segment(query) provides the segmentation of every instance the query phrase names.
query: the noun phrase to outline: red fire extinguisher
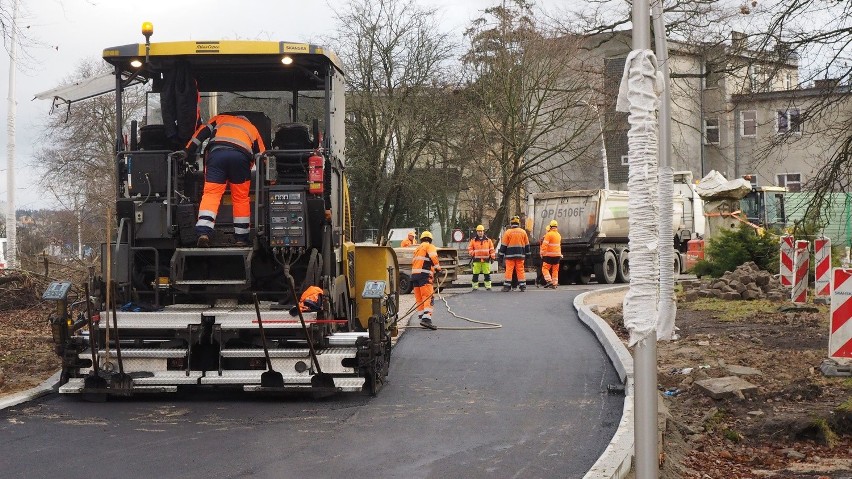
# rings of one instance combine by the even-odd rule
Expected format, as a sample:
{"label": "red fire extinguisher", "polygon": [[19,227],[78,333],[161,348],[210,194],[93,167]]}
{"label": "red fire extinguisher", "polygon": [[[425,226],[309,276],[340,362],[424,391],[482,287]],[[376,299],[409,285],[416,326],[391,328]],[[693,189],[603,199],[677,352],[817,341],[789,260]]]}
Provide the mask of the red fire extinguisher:
{"label": "red fire extinguisher", "polygon": [[315,154],[308,158],[308,171],[309,193],[314,194],[323,194],[324,190],[324,165],[325,161],[322,156]]}

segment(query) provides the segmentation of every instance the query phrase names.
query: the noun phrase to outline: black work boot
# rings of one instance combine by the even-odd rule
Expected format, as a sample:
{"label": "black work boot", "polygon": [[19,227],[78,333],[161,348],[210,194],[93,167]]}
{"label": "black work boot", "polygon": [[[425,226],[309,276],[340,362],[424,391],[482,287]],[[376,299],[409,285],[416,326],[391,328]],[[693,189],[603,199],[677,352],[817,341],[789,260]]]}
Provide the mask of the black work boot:
{"label": "black work boot", "polygon": [[501,291],[503,292],[507,292],[511,291],[511,286],[507,284],[504,284]]}
{"label": "black work boot", "polygon": [[437,330],[437,326],[435,326],[432,322],[430,318],[422,318],[420,321],[420,325],[425,328],[428,329],[433,330]]}
{"label": "black work boot", "polygon": [[206,248],[210,247],[210,240],[208,235],[203,234],[198,236],[197,243],[197,247],[202,248]]}

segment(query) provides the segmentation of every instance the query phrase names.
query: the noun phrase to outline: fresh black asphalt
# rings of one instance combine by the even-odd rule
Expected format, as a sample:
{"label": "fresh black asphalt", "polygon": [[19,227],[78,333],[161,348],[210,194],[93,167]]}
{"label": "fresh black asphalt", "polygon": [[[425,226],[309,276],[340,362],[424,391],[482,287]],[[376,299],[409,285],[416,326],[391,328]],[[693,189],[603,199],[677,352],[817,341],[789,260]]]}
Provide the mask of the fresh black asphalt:
{"label": "fresh black asphalt", "polygon": [[[375,399],[354,393],[320,401],[303,398],[259,398],[240,392],[190,392],[89,404],[56,394],[0,412],[0,475],[5,478],[249,478],[581,478],[605,448],[619,424],[624,397],[607,394],[607,385],[618,383],[618,377],[598,342],[577,318],[572,302],[578,291],[565,288],[555,291],[531,289],[524,293],[475,292],[447,298],[456,314],[503,324],[500,330],[469,331],[408,329],[394,349],[389,383]],[[436,302],[435,323],[440,326],[472,326],[449,315],[441,301]]]}

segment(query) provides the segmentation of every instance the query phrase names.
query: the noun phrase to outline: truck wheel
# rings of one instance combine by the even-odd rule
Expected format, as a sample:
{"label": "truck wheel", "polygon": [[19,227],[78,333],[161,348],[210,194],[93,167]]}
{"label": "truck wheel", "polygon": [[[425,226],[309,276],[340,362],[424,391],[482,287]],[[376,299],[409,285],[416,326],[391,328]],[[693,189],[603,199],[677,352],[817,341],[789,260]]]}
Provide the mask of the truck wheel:
{"label": "truck wheel", "polygon": [[584,285],[588,285],[591,281],[591,273],[590,273],[586,271],[579,271],[577,274],[577,280],[578,284]]}
{"label": "truck wheel", "polygon": [[595,264],[595,277],[598,283],[603,284],[612,284],[616,282],[619,268],[615,254],[611,251],[605,251],[602,262]]}
{"label": "truck wheel", "polygon": [[409,275],[404,273],[400,273],[399,278],[399,292],[402,294],[408,294],[412,292],[413,288],[410,277]]}
{"label": "truck wheel", "polygon": [[629,283],[630,279],[629,254],[629,250],[623,250],[618,256],[618,264],[617,277],[616,279],[618,283]]}

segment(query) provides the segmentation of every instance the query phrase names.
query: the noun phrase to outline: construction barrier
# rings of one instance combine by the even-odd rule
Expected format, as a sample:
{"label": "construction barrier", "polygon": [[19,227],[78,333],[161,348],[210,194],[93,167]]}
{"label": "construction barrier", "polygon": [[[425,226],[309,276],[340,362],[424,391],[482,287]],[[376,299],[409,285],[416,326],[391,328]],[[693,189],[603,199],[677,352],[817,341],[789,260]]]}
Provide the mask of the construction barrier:
{"label": "construction barrier", "polygon": [[794,239],[795,237],[788,235],[781,236],[780,245],[780,277],[782,286],[792,286],[793,272]]}
{"label": "construction barrier", "polygon": [[831,265],[832,261],[831,250],[831,239],[822,237],[814,240],[815,270],[815,299],[827,300],[831,295]]}
{"label": "construction barrier", "polygon": [[829,359],[852,358],[852,269],[836,268],[833,271],[833,289],[831,297],[831,308],[829,342]]}
{"label": "construction barrier", "polygon": [[806,240],[797,240],[795,243],[794,258],[794,274],[791,297],[792,302],[798,304],[805,304],[807,300],[808,285],[810,261],[810,242]]}

